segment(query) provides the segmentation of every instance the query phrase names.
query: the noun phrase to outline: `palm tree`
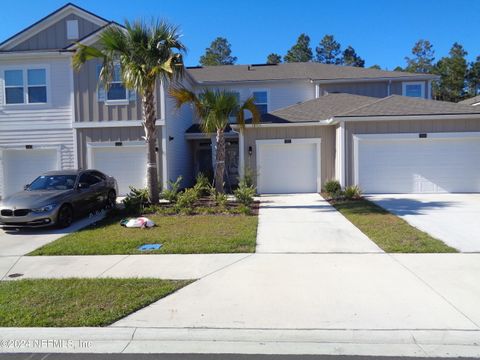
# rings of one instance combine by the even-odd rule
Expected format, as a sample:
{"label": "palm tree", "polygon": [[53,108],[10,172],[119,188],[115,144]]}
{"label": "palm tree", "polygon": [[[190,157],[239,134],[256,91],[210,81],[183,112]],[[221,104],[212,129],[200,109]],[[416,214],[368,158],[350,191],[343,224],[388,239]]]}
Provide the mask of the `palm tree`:
{"label": "palm tree", "polygon": [[235,94],[224,90],[216,90],[204,89],[198,95],[191,91],[183,87],[171,87],[169,93],[175,99],[177,110],[184,104],[192,104],[199,119],[202,131],[206,134],[216,134],[216,153],[214,177],[216,191],[220,193],[224,192],[225,150],[225,139],[224,132],[229,123],[229,118],[236,113],[236,118],[242,132],[245,127],[245,116],[244,111],[247,110],[252,114],[252,123],[256,124],[260,122],[260,113],[252,97],[248,99],[242,104],[240,104]]}
{"label": "palm tree", "polygon": [[166,81],[181,77],[183,73],[183,65],[182,54],[186,49],[180,39],[178,28],[163,21],[155,21],[148,25],[141,21],[130,22],[126,21],[125,27],[113,26],[106,28],[100,35],[96,46],[86,46],[80,43],[73,59],[73,67],[78,71],[88,60],[99,59],[103,62],[100,74],[100,81],[107,87],[111,83],[115,67],[120,65],[123,84],[127,89],[135,91],[141,96],[143,119],[143,124],[147,146],[147,184],[150,203],[157,203],[159,199],[159,191],[157,171],[156,140],[156,120],[155,91],[158,81]]}

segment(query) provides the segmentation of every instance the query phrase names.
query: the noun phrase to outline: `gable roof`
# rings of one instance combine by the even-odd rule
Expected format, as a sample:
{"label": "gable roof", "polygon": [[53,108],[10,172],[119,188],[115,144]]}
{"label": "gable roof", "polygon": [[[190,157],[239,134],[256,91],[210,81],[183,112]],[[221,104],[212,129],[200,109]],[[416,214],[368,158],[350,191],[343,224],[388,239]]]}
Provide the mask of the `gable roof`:
{"label": "gable roof", "polygon": [[298,80],[327,81],[337,80],[349,81],[362,81],[388,79],[418,80],[425,79],[435,79],[439,76],[428,74],[424,74],[382,70],[365,68],[316,63],[317,62],[304,62],[302,63],[266,64],[250,65],[227,65],[200,67],[187,67],[187,71],[197,83],[207,84],[212,83],[220,83],[254,81],[285,80]]}
{"label": "gable roof", "polygon": [[72,3],[67,3],[67,4],[58,9],[31,25],[2,42],[0,44],[0,51],[8,51],[20,43],[26,40],[40,31],[46,28],[63,17],[70,14],[76,14],[100,26],[105,26],[109,21]]}
{"label": "gable roof", "polygon": [[476,96],[459,102],[459,104],[469,105],[473,105],[475,106],[480,105],[480,95],[478,95]]}
{"label": "gable roof", "polygon": [[384,98],[379,98],[364,96],[342,93],[330,93],[318,98],[284,108],[262,115],[262,123],[271,124],[315,122],[340,120],[353,120],[368,117],[374,119],[376,117],[421,116],[464,115],[478,115],[480,120],[480,107],[473,107],[468,105],[394,95]]}

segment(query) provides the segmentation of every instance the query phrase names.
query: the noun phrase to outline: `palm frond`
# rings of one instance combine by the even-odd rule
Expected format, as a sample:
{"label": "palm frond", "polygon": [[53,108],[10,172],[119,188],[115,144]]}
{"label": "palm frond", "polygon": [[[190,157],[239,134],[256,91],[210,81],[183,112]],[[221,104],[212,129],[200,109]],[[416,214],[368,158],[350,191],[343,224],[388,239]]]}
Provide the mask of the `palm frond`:
{"label": "palm frond", "polygon": [[255,125],[260,123],[261,119],[261,115],[256,105],[253,97],[249,97],[239,108],[239,110],[237,114],[237,122],[240,127],[242,131],[245,127],[245,111],[249,111],[251,113],[252,117],[252,124]]}
{"label": "palm frond", "polygon": [[81,68],[87,61],[95,59],[102,59],[105,57],[104,53],[100,50],[94,47],[88,46],[78,43],[77,45],[78,47],[73,57],[72,62],[72,67],[78,72]]}

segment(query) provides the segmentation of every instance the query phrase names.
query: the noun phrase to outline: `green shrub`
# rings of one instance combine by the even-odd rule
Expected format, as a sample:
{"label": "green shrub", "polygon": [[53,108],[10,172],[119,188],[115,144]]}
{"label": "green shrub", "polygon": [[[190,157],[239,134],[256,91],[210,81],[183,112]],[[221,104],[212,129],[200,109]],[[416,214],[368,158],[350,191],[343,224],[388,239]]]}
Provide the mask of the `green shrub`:
{"label": "green shrub", "polygon": [[349,200],[362,198],[361,197],[362,193],[361,189],[357,186],[349,186],[344,189],[344,197]]}
{"label": "green shrub", "polygon": [[252,213],[251,207],[243,204],[241,204],[238,208],[238,212],[241,214],[250,216]]}
{"label": "green shrub", "polygon": [[145,206],[147,206],[149,202],[148,197],[148,191],[146,188],[142,189],[138,189],[133,187],[129,185],[130,191],[127,195],[123,201],[125,207],[125,211],[130,214],[137,215],[143,213]]}
{"label": "green shrub", "polygon": [[238,188],[234,191],[234,194],[236,198],[237,202],[238,202],[246,206],[250,206],[253,203],[255,194],[256,194],[256,190],[253,185],[248,185],[246,181],[240,181]]}
{"label": "green shrub", "polygon": [[179,176],[176,180],[175,182],[171,181],[168,182],[169,186],[169,187],[162,192],[162,198],[169,201],[169,202],[174,203],[177,201],[178,195],[183,177]]}
{"label": "green shrub", "polygon": [[180,193],[177,197],[176,206],[178,210],[187,209],[191,209],[199,198],[199,194],[196,188],[189,188]]}
{"label": "green shrub", "polygon": [[340,193],[341,191],[341,186],[338,180],[330,180],[325,183],[324,188],[325,192],[332,196],[335,194]]}
{"label": "green shrub", "polygon": [[246,167],[245,169],[245,173],[244,174],[243,179],[240,179],[240,182],[244,182],[247,186],[253,186],[254,184],[255,173],[254,172],[250,167]]}
{"label": "green shrub", "polygon": [[200,172],[197,176],[196,178],[196,182],[194,186],[194,187],[198,192],[200,197],[201,196],[206,196],[209,194],[209,190],[211,185],[209,180],[207,176]]}

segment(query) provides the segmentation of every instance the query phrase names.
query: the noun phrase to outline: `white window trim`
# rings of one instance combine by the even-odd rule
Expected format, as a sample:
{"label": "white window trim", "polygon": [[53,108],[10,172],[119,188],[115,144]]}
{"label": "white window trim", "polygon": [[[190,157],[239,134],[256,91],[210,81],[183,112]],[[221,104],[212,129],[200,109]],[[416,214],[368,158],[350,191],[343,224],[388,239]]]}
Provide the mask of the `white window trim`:
{"label": "white window trim", "polygon": [[[258,105],[267,105],[267,113],[271,111],[270,100],[270,90],[266,88],[253,88],[255,89],[250,89],[250,93],[252,97],[254,96],[254,92],[266,92],[267,96],[267,102],[265,103],[259,103]],[[257,102],[256,104],[254,98],[254,102],[257,106]]]}
{"label": "white window trim", "polygon": [[[43,106],[51,104],[51,97],[50,74],[50,66],[47,64],[31,64],[33,65],[12,66],[2,67],[0,71],[2,77],[3,87],[3,103],[0,105],[7,107],[22,107]],[[28,102],[28,70],[36,70],[38,69],[45,70],[46,84],[45,83],[46,89],[47,102],[41,103],[32,103]],[[5,78],[5,72],[10,70],[21,70],[23,73],[23,85],[24,101],[23,103],[7,104],[6,99],[6,90],[7,88]]]}
{"label": "white window trim", "polygon": [[406,93],[406,89],[407,85],[420,85],[421,87],[421,96],[418,98],[426,98],[425,93],[426,93],[425,88],[425,82],[421,81],[416,81],[418,82],[402,82],[402,94],[403,96],[407,96]]}
{"label": "white window trim", "polygon": [[[290,144],[315,144],[317,153],[318,160],[317,173],[317,192],[321,192],[322,185],[321,176],[321,138],[292,138]],[[270,139],[268,140],[257,140],[255,141],[256,161],[255,168],[256,166],[256,172],[257,188],[261,190],[260,175],[259,160],[261,156],[261,145],[274,145],[285,144],[285,139]]]}
{"label": "white window trim", "polygon": [[380,141],[391,140],[426,141],[430,141],[435,140],[439,141],[448,139],[461,138],[480,138],[480,132],[433,132],[435,133],[426,132],[428,138],[419,138],[419,133],[397,133],[375,134],[359,134],[353,135],[353,179],[354,185],[359,185],[359,147],[361,141]]}
{"label": "white window trim", "polygon": [[[121,78],[120,81],[113,81],[113,80],[109,82],[109,87],[114,84],[120,84],[125,90],[125,99],[108,99],[108,97],[109,89],[105,88],[105,104],[108,105],[117,105],[128,104],[129,102],[129,91],[125,86]],[[119,66],[121,72],[121,67],[119,63],[115,63],[114,67]]]}

